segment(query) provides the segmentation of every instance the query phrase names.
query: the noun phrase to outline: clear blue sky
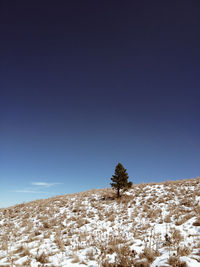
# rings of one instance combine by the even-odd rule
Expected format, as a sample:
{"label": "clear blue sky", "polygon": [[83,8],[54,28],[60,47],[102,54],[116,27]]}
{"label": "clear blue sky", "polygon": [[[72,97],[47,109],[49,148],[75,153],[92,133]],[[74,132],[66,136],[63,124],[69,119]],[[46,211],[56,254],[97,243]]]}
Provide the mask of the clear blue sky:
{"label": "clear blue sky", "polygon": [[48,6],[46,1],[9,1],[0,1],[0,207],[5,207],[16,203],[68,193],[83,191],[88,189],[108,187],[116,164],[120,161],[127,170],[133,183],[146,182],[195,177],[200,176],[200,122],[200,22],[198,1],[130,1],[48,1]]}

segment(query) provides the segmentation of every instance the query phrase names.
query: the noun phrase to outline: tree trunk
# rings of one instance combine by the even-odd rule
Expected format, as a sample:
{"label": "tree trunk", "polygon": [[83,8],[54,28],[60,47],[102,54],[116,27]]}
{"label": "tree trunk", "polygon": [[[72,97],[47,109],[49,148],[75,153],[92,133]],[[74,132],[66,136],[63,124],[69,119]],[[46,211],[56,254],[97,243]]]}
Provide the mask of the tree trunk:
{"label": "tree trunk", "polygon": [[119,199],[120,195],[120,188],[117,188],[117,196]]}

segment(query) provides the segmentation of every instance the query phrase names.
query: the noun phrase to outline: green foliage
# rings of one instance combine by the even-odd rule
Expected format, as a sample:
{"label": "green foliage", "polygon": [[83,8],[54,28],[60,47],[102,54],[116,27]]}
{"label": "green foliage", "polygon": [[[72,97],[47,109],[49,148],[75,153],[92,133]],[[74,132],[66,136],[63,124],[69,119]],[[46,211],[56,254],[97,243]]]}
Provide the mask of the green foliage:
{"label": "green foliage", "polygon": [[132,186],[132,182],[128,182],[128,178],[129,178],[128,174],[126,170],[121,163],[118,163],[115,169],[115,173],[116,174],[112,175],[111,181],[112,179],[112,183],[110,183],[111,187],[117,191],[117,197],[120,197],[120,190],[125,191]]}

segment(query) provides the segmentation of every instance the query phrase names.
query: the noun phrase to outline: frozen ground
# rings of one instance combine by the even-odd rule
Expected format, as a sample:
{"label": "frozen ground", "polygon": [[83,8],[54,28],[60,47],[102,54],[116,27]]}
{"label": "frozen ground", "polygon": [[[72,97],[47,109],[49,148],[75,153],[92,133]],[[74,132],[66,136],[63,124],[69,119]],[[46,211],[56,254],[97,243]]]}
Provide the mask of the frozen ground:
{"label": "frozen ground", "polygon": [[71,267],[89,266],[94,267],[126,267],[133,266],[140,267],[157,266],[196,267],[200,266],[200,178],[154,184],[144,184],[136,185],[119,199],[115,198],[112,189],[95,190],[69,195],[57,196],[51,199],[39,200],[5,209],[0,209],[0,266],[26,266],[37,267],[41,266],[58,267],[66,266]]}

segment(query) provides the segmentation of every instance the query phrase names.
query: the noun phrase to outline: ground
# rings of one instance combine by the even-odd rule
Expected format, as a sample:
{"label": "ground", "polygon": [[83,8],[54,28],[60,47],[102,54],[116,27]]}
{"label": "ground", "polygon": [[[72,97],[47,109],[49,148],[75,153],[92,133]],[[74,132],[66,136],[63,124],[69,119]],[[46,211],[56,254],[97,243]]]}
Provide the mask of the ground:
{"label": "ground", "polygon": [[119,199],[115,197],[115,193],[110,189],[98,189],[75,194],[58,196],[51,198],[18,205],[4,209],[0,209],[0,266],[26,266],[37,267],[41,266],[56,267],[79,267],[83,266],[98,267],[129,267],[134,266],[139,267],[157,266],[196,267],[200,266],[200,178],[186,180],[168,181],[161,183],[141,184],[135,185]]}

